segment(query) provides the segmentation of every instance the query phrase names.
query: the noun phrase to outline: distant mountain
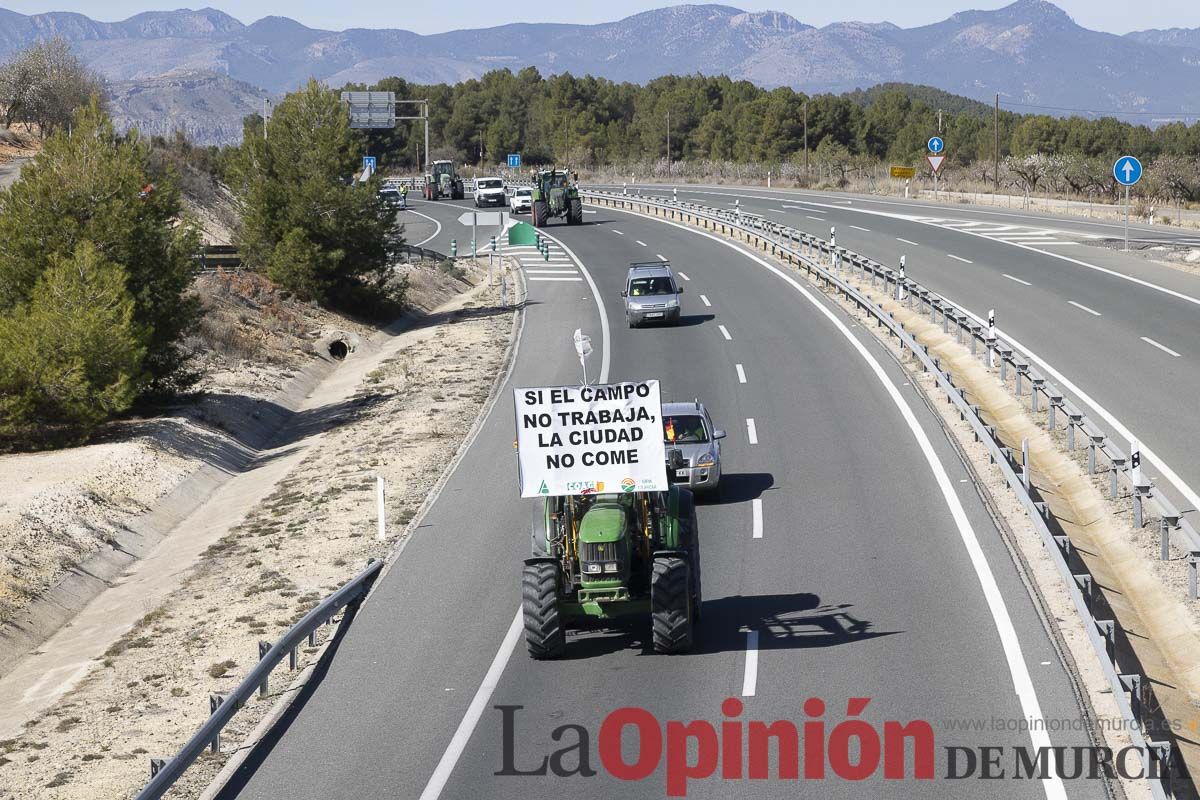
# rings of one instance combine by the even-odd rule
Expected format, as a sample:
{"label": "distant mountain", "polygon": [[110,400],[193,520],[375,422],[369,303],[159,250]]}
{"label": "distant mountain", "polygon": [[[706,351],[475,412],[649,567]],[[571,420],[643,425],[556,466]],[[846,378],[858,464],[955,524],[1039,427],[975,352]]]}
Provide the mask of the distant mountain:
{"label": "distant mountain", "polygon": [[[245,107],[253,86],[274,94],[289,91],[312,75],[336,86],[350,81],[368,83],[393,74],[418,83],[455,82],[477,77],[490,69],[534,66],[544,73],[592,74],[618,81],[642,82],[666,74],[725,74],[767,87],[788,86],[807,92],[843,92],[887,82],[922,84],[988,103],[998,93],[1004,101],[1050,110],[1093,109],[1131,115],[1153,110],[1166,117],[1200,107],[1200,30],[1141,31],[1123,37],[1082,28],[1057,6],[1043,0],[1020,0],[995,11],[964,11],[932,25],[906,29],[887,23],[842,22],[816,28],[779,12],[748,13],[722,4],[666,7],[598,25],[522,23],[424,36],[398,29],[329,31],[309,28],[286,17],[268,17],[248,25],[214,9],[147,12],[121,22],[102,23],[74,13],[19,14],[0,9],[0,57],[41,37],[62,35],[87,62],[121,87],[119,104],[139,82],[163,101],[171,91],[198,91],[166,76],[224,76],[233,82],[205,81],[206,106],[233,112]],[[186,97],[172,102],[178,118],[197,128],[235,130],[233,120],[203,121],[218,111],[195,108],[189,114]],[[231,91],[226,103],[216,103],[215,92]]]}

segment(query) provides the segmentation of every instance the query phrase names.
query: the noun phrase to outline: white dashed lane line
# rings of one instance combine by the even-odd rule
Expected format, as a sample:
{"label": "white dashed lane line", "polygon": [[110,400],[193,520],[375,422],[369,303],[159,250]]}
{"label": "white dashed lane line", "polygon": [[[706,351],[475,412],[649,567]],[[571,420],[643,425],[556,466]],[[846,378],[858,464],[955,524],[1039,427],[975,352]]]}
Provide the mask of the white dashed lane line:
{"label": "white dashed lane line", "polygon": [[822,221],[822,222],[826,221],[826,218],[822,217],[807,215],[806,216],[807,218],[811,220],[818,221]]}
{"label": "white dashed lane line", "polygon": [[742,691],[742,697],[755,697],[758,669],[758,646],[759,636],[758,631],[753,631],[746,632],[746,645],[744,675]]}
{"label": "white dashed lane line", "polygon": [[1010,280],[1026,286],[1032,286],[1032,283],[1005,273],[1002,273],[1003,277],[1004,277]]}
{"label": "white dashed lane line", "polygon": [[754,445],[758,444],[758,440],[755,420],[752,418],[747,418],[746,422],[748,439],[750,444]]}
{"label": "white dashed lane line", "polygon": [[[679,272],[678,275],[685,281],[689,281],[691,280],[684,272]],[[665,261],[668,259],[662,258],[660,255],[660,259]]]}
{"label": "white dashed lane line", "polygon": [[656,257],[661,261],[669,261],[666,256],[665,256],[661,254],[656,254]]}
{"label": "white dashed lane line", "polygon": [[724,325],[719,325],[718,328],[721,333],[726,340],[732,340],[732,337]]}
{"label": "white dashed lane line", "polygon": [[1181,354],[1152,339],[1142,336],[1141,340],[1174,357],[1181,357]]}
{"label": "white dashed lane line", "polygon": [[850,228],[864,232],[870,232],[870,229],[854,225],[849,225]]}
{"label": "white dashed lane line", "polygon": [[963,258],[953,254],[946,254],[949,258],[968,264],[973,264],[974,262],[970,260]]}
{"label": "white dashed lane line", "polygon": [[899,237],[896,237],[896,240],[913,246],[920,246],[919,243]]}
{"label": "white dashed lane line", "polygon": [[739,363],[735,365],[737,376],[738,374],[739,383],[743,384],[747,383],[745,372],[742,364]]}
{"label": "white dashed lane line", "polygon": [[754,499],[752,502],[752,538],[757,539],[763,538],[763,520],[762,499]]}
{"label": "white dashed lane line", "polygon": [[582,281],[582,277],[531,277],[527,279],[532,282],[543,281]]}
{"label": "white dashed lane line", "polygon": [[1071,300],[1072,301],[1068,301],[1069,304],[1090,314],[1096,316],[1102,316],[1101,312],[1096,311],[1086,306],[1075,301]]}
{"label": "white dashed lane line", "polygon": [[637,244],[643,247],[647,247],[646,243],[643,242],[639,240],[635,240],[636,244]]}
{"label": "white dashed lane line", "polygon": [[622,231],[614,229],[612,229],[612,233],[619,235],[625,235]]}
{"label": "white dashed lane line", "polygon": [[711,303],[704,294],[699,295],[700,299],[706,307],[711,307]]}

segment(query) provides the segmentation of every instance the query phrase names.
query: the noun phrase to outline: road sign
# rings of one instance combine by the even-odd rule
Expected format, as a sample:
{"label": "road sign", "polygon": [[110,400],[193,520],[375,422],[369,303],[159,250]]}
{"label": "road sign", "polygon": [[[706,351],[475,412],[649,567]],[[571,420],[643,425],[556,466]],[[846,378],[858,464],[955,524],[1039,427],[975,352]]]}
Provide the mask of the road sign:
{"label": "road sign", "polygon": [[943,156],[929,155],[926,158],[935,176],[939,170],[941,165],[946,158]]}
{"label": "road sign", "polygon": [[900,178],[907,179],[915,177],[916,170],[914,167],[898,166],[891,166],[890,171],[891,178]]}
{"label": "road sign", "polygon": [[928,145],[929,151],[935,155],[941,153],[944,149],[944,142],[942,138],[937,136],[929,138]]}
{"label": "road sign", "polygon": [[1114,163],[1113,170],[1113,174],[1118,183],[1124,186],[1130,186],[1137,183],[1140,179],[1142,175],[1142,163],[1135,157],[1126,155],[1121,157]]}
{"label": "road sign", "polygon": [[363,170],[373,173],[376,171],[377,163],[377,158],[373,156],[363,156]]}
{"label": "road sign", "polygon": [[458,222],[465,226],[500,226],[505,224],[508,220],[510,212],[493,211],[481,212],[469,211],[462,214],[458,217]]}
{"label": "road sign", "polygon": [[394,128],[396,124],[395,92],[363,92],[341,92],[341,100],[349,106],[351,128],[357,129]]}
{"label": "road sign", "polygon": [[510,153],[507,157],[507,164],[509,168],[516,169],[521,168],[521,155],[518,153]]}

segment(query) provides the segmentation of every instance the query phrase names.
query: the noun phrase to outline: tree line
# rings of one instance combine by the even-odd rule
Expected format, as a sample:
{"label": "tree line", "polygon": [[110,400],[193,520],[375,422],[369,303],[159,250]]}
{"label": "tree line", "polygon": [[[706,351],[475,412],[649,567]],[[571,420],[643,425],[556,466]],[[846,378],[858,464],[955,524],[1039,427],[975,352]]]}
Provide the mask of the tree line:
{"label": "tree line", "polygon": [[[997,155],[1005,181],[1039,182],[1052,172],[1059,183],[1082,192],[1112,190],[1105,178],[1116,155],[1133,152],[1148,164],[1160,158],[1171,159],[1177,177],[1200,160],[1200,124],[1171,123],[1153,129],[1108,117],[1095,119],[1018,114],[927,87],[891,84],[842,95],[808,95],[786,88],[765,89],[723,76],[667,76],[639,85],[565,73],[544,77],[533,67],[514,72],[503,68],[457,84],[419,84],[392,77],[371,86],[352,84],[344,88],[394,91],[399,99],[430,99],[431,156],[454,158],[464,163],[499,164],[509,152],[521,152],[526,163],[559,163],[581,167],[661,161],[803,164],[806,155],[842,178],[878,164],[921,165],[929,136],[940,133],[946,143],[947,169],[995,181]],[[402,122],[393,130],[370,132],[369,147],[389,168],[415,170],[423,160],[424,130],[420,122]],[[1200,182],[1183,181],[1190,200],[1200,199]],[[1032,171],[1021,167],[1033,156]]]}

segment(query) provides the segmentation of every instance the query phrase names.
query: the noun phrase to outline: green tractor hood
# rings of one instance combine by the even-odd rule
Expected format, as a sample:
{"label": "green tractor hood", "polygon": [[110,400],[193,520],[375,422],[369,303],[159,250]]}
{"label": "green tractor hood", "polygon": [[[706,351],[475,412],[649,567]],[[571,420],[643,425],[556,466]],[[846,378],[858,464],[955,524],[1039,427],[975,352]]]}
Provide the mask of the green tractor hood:
{"label": "green tractor hood", "polygon": [[626,515],[624,509],[615,504],[598,504],[586,512],[580,524],[579,533],[580,541],[586,543],[608,543],[620,540],[625,533]]}

